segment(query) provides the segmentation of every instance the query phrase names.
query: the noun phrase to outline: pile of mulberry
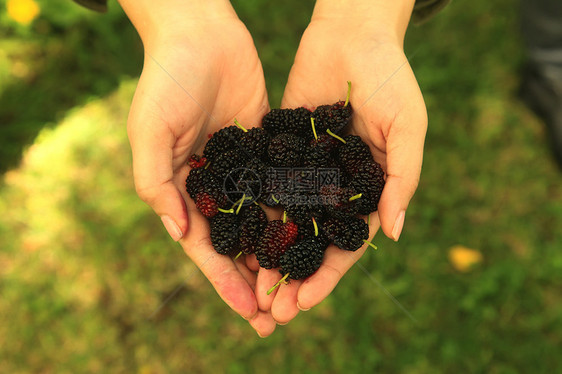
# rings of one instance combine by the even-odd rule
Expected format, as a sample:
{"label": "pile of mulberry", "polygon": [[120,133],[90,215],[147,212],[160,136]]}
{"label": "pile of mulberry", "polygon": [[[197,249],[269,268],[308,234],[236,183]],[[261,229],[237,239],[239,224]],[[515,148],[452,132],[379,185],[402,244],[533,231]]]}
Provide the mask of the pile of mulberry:
{"label": "pile of mulberry", "polygon": [[[233,256],[234,260],[243,255],[255,255],[260,267],[267,269],[278,269],[284,276],[282,280],[308,278],[321,267],[326,249],[355,251],[369,243],[369,228],[364,217],[376,211],[385,183],[385,175],[381,165],[374,161],[369,147],[360,137],[347,132],[353,120],[353,110],[350,103],[350,83],[347,98],[332,104],[310,108],[273,109],[262,118],[261,127],[246,128],[235,119],[233,124],[210,135],[202,155],[191,155],[187,164],[191,170],[186,180],[186,190],[198,209],[209,221],[211,243],[219,254]],[[283,219],[268,220],[263,206],[278,208]]]}

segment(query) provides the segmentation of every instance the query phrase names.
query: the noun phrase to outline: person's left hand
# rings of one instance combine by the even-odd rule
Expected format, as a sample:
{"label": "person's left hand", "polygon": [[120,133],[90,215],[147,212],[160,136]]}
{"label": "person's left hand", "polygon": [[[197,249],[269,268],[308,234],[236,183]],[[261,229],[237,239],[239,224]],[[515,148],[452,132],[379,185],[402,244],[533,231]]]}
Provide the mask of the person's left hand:
{"label": "person's left hand", "polygon": [[248,127],[256,125],[269,109],[262,67],[250,33],[239,19],[228,1],[209,2],[205,0],[154,2],[147,0],[121,0],[121,4],[139,32],[145,48],[145,63],[130,110],[128,122],[128,133],[133,155],[133,171],[137,193],[161,218],[172,238],[180,243],[185,252],[202,271],[227,305],[248,321],[261,337],[273,333],[276,325],[269,311],[259,311],[254,290],[257,267],[249,268],[243,258],[234,261],[230,257],[217,254],[211,242],[209,222],[198,210],[186,190],[186,178],[189,172],[187,161],[191,154],[201,153],[208,136],[233,123],[235,117]]}

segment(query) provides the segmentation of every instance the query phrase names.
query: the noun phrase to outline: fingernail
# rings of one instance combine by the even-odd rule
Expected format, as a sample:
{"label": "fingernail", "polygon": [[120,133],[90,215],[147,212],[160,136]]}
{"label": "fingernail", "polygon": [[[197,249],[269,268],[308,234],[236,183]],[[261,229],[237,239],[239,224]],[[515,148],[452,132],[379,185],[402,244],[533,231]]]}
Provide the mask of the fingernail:
{"label": "fingernail", "polygon": [[261,338],[265,338],[265,336],[263,336],[257,331],[256,330],[257,335]]}
{"label": "fingernail", "polygon": [[171,217],[167,215],[162,215],[161,218],[163,224],[169,234],[173,240],[177,242],[178,241],[182,238],[183,234],[181,230],[177,224]]}
{"label": "fingernail", "polygon": [[395,221],[394,226],[392,232],[392,239],[397,242],[399,238],[404,224],[405,214],[405,210],[402,210],[398,215]]}
{"label": "fingernail", "polygon": [[312,308],[308,308],[306,309],[301,307],[297,301],[297,305],[298,309],[304,312],[307,311],[308,311]]}
{"label": "fingernail", "polygon": [[277,323],[276,321],[277,325],[282,326],[287,325],[289,322],[282,323],[278,322]]}

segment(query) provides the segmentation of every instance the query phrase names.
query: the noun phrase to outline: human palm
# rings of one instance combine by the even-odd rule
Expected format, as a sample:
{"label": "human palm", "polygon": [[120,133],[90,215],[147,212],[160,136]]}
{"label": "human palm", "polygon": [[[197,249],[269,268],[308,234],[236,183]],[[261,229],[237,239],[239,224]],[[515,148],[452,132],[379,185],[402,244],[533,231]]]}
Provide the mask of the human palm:
{"label": "human palm", "polygon": [[[427,120],[424,102],[412,71],[400,45],[391,38],[370,36],[363,28],[350,26],[348,22],[339,24],[330,20],[323,19],[312,21],[303,35],[285,91],[282,106],[287,107],[303,106],[311,108],[324,104],[330,104],[345,98],[347,85],[346,81],[352,81],[350,102],[354,110],[354,117],[350,132],[359,135],[369,146],[375,159],[382,165],[386,175],[386,184],[379,205],[379,211],[370,216],[370,236],[374,235],[380,226],[389,237],[397,240],[401,230],[405,210],[416,188],[420,172]],[[303,281],[293,281],[288,285],[280,287],[275,295],[263,296],[261,292],[281,277],[278,272],[260,270],[257,287],[258,303],[262,310],[271,310],[273,316],[278,322],[286,323],[298,313],[298,309],[306,310],[322,301],[333,289],[339,280],[365,251],[365,246],[353,254],[332,246],[327,249],[322,266],[315,274]]]}
{"label": "human palm", "polygon": [[215,252],[211,244],[208,223],[185,192],[185,181],[188,173],[187,160],[193,153],[200,153],[209,135],[233,123],[234,117],[246,127],[257,126],[257,122],[269,109],[262,68],[251,37],[243,24],[236,18],[213,21],[192,21],[174,38],[167,38],[161,43],[145,44],[145,65],[135,95],[129,116],[128,131],[133,153],[133,165],[136,189],[140,197],[150,205],[161,218],[173,238],[179,241],[186,253],[201,269],[227,304],[251,323],[261,335],[269,335],[276,325],[268,313],[258,313],[254,291],[255,273],[246,266],[243,260],[234,261]]}

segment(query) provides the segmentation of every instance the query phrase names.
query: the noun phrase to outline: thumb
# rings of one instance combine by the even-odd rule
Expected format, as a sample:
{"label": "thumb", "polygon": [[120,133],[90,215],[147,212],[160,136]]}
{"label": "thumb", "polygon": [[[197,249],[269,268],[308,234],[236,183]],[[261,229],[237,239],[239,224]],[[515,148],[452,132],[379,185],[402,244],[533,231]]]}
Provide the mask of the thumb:
{"label": "thumb", "polygon": [[135,184],[139,197],[149,205],[161,219],[162,223],[172,239],[178,242],[184,235],[188,228],[188,222],[186,206],[181,193],[172,181],[168,181],[161,185],[149,188],[145,188],[140,184],[135,181]]}
{"label": "thumb", "polygon": [[403,226],[407,207],[417,188],[421,171],[425,135],[427,127],[427,118],[424,111],[424,117],[416,120],[409,119],[405,121],[398,118],[392,125],[387,138],[386,172],[387,176],[385,186],[378,207],[380,221],[383,232],[390,238],[396,241],[399,239]]}
{"label": "thumb", "polygon": [[[179,177],[173,167],[173,149],[176,139],[165,123],[131,112],[129,117],[128,128],[129,140],[131,145],[133,160],[133,172],[136,191],[140,198],[150,206],[161,219],[163,224],[173,240],[177,241],[181,239],[188,229],[188,219],[186,205],[183,197],[175,182]],[[136,120],[140,117],[144,120]]]}

